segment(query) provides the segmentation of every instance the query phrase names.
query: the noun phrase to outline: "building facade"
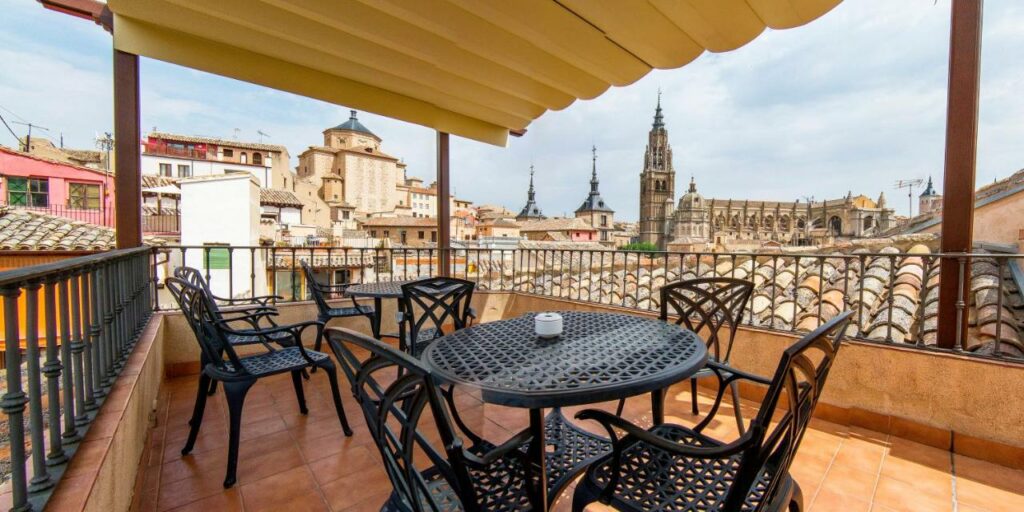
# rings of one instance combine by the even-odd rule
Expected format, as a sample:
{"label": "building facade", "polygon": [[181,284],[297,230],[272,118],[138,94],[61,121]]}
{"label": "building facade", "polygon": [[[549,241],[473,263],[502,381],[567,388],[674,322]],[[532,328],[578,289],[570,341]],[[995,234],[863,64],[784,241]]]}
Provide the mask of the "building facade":
{"label": "building facade", "polygon": [[114,176],[105,171],[59,161],[6,148],[0,146],[0,204],[11,208],[31,210],[98,225],[113,227],[115,218],[114,209]]}
{"label": "building facade", "polygon": [[596,147],[592,147],[592,171],[589,195],[575,211],[575,217],[584,220],[598,232],[598,239],[603,245],[614,246],[613,234],[615,230],[614,217],[614,210],[607,205],[600,194],[596,166]]}
{"label": "building facade", "polygon": [[675,172],[672,159],[672,150],[668,140],[668,133],[664,123],[659,93],[658,101],[653,122],[644,156],[644,165],[640,177],[640,217],[639,226],[640,242],[654,244],[660,248],[664,248],[666,244],[666,207],[671,208],[674,197]]}
{"label": "building facade", "polygon": [[142,144],[141,169],[143,175],[182,178],[210,176],[244,172],[253,175],[260,187],[269,188],[288,189],[293,185],[294,176],[290,169],[289,154],[285,146],[197,136],[191,136],[160,132],[152,132],[146,136],[146,142]]}

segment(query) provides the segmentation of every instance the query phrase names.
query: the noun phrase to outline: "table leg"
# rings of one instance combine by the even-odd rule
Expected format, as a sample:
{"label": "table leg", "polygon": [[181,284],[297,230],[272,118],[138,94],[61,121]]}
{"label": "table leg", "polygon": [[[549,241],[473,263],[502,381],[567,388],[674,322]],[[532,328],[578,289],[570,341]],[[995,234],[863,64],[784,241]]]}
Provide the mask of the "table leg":
{"label": "table leg", "polygon": [[530,427],[532,438],[529,449],[532,465],[531,472],[534,480],[530,497],[533,510],[540,512],[549,511],[546,454],[545,421],[542,409],[530,409]]}
{"label": "table leg", "polygon": [[375,313],[371,320],[371,327],[373,338],[380,340],[381,336],[382,310],[382,301],[380,297],[375,297],[374,300]]}
{"label": "table leg", "polygon": [[652,411],[653,421],[656,426],[664,423],[664,413],[665,389],[659,389],[651,393],[652,405]]}

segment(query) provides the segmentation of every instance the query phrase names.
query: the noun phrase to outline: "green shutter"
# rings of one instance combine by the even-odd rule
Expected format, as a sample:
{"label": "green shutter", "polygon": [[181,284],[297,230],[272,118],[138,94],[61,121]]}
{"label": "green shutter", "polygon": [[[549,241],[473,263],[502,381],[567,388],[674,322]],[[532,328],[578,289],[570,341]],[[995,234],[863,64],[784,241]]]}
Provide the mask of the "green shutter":
{"label": "green shutter", "polygon": [[226,269],[230,269],[230,256],[227,248],[214,247],[216,248],[209,248],[204,251],[204,260],[205,268],[213,270]]}

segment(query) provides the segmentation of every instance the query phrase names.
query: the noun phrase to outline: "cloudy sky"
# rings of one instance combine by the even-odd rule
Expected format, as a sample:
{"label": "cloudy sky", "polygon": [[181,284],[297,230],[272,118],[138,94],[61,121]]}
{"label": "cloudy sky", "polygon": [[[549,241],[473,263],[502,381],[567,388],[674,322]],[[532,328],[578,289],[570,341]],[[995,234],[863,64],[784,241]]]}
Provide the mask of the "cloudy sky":
{"label": "cloudy sky", "polygon": [[[563,111],[548,112],[530,126],[528,134],[503,149],[455,138],[452,149],[452,181],[456,194],[479,203],[498,203],[517,210],[523,205],[530,163],[536,165],[539,206],[550,216],[573,211],[588,193],[591,144],[597,145],[602,194],[621,218],[636,220],[638,209],[638,176],[659,87],[675,157],[679,192],[693,175],[705,197],[793,200],[803,197],[834,198],[851,191],[875,197],[883,191],[900,213],[907,212],[907,197],[893,187],[896,179],[942,177],[950,0],[848,0],[819,20],[794,30],[767,33],[740,50],[724,54],[706,54],[682,69],[654,72],[631,86],[612,89],[597,99],[575,103]],[[8,122],[22,120],[48,127],[53,138],[63,133],[66,146],[92,148],[95,133],[112,129],[111,38],[96,25],[45,10],[32,0],[0,0],[6,15],[0,19],[0,113]],[[257,140],[257,129],[271,135],[269,141],[287,146],[294,157],[308,146],[321,143],[321,131],[348,118],[345,108],[147,59],[142,60],[143,128],[219,137]],[[1024,167],[1024,2],[1019,0],[987,0],[985,16],[978,181],[985,184]],[[363,113],[359,119],[384,139],[384,150],[407,161],[410,173],[430,180],[434,172],[434,133],[426,128]],[[0,125],[0,144],[14,146],[14,137]],[[22,136],[25,126],[11,125]]]}

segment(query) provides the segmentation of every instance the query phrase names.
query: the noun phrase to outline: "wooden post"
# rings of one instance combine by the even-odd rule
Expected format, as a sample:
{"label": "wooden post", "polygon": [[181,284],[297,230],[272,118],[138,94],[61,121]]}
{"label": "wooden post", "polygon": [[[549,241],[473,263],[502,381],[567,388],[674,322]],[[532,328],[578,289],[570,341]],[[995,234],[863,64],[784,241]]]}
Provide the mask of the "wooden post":
{"label": "wooden post", "polygon": [[[952,0],[945,162],[942,215],[941,248],[942,253],[963,253],[972,251],[980,71],[980,56],[983,0]],[[938,345],[944,348],[959,348],[967,332],[967,325],[970,282],[970,264],[962,265],[957,258],[943,258],[940,265],[940,284],[938,326]]]}
{"label": "wooden post", "polygon": [[449,133],[437,131],[437,194],[438,201],[437,210],[438,232],[439,266],[439,275],[448,277],[451,273],[450,232],[451,217],[450,212],[450,166]]}
{"label": "wooden post", "polygon": [[114,90],[114,123],[116,168],[115,173],[115,223],[117,247],[122,249],[142,246],[140,146],[139,60],[137,55],[114,50],[113,82]]}

